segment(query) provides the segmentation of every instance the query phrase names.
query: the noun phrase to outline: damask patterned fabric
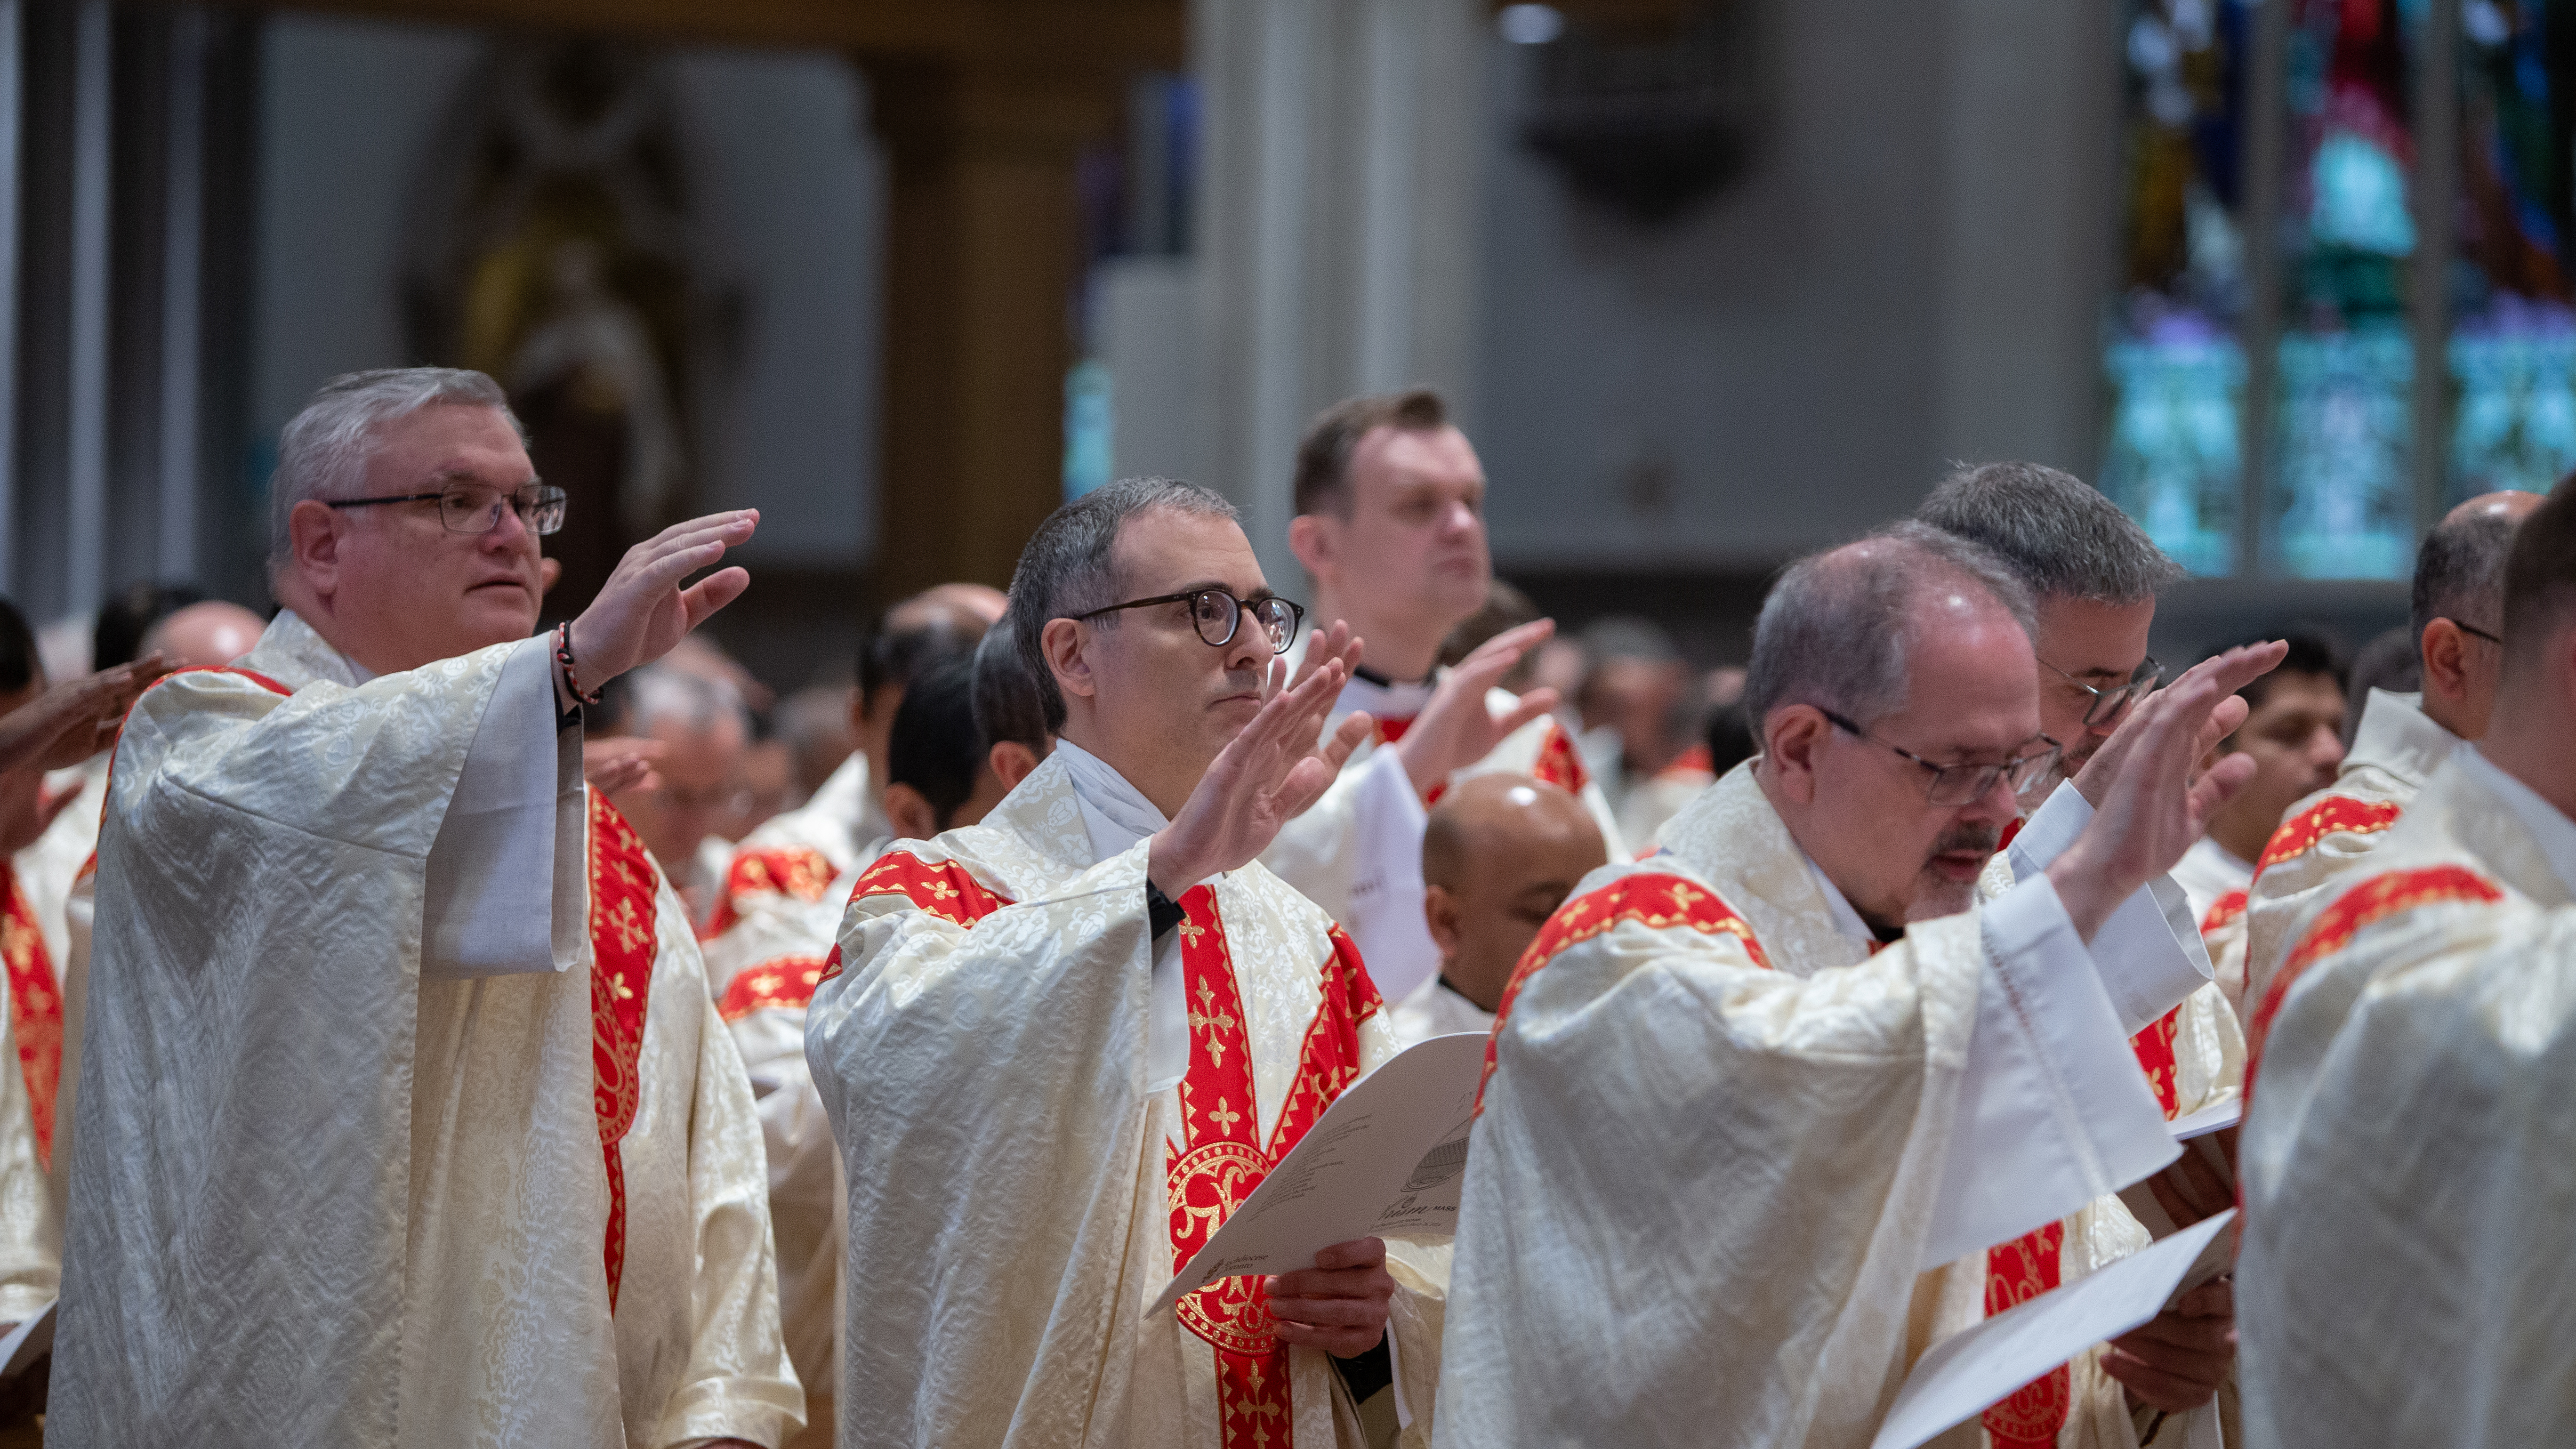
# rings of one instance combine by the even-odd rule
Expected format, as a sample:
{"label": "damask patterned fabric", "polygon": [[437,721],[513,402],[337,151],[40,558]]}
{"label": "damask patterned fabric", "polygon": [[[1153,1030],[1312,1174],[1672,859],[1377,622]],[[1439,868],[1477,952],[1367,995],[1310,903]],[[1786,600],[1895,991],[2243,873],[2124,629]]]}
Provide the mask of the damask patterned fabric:
{"label": "damask patterned fabric", "polygon": [[[1326,916],[1256,863],[1186,891],[1178,936],[1187,1001],[1188,1068],[1174,1088],[1147,1090],[1152,957],[1143,841],[1099,859],[1067,748],[1060,748],[981,824],[893,848],[862,878],[808,1014],[807,1054],[848,1167],[851,1302],[844,1328],[844,1445],[1037,1446],[1358,1445],[1361,1431],[1329,1360],[1310,1349],[1276,1350],[1255,1282],[1221,1279],[1170,1316],[1145,1316],[1190,1243],[1212,1230],[1343,1086],[1393,1053],[1369,976]],[[1399,1365],[1436,1364],[1438,1320],[1400,1304],[1393,1331]]]}
{"label": "damask patterned fabric", "polygon": [[2260,1003],[2291,946],[2292,925],[2366,862],[2422,786],[2463,742],[2421,711],[2421,696],[2373,689],[2336,782],[2290,808],[2259,861],[2241,926],[2244,966],[2241,988],[2232,999],[2249,1016]]}
{"label": "damask patterned fabric", "polygon": [[2362,865],[2327,886],[2287,933],[2293,943],[2253,1018],[2256,1052],[2239,1161],[2247,1223],[2236,1279],[2250,1440],[2268,1445],[2439,1444],[2479,1449],[2576,1441],[2576,1339],[2568,1335],[2567,1206],[2576,1192],[2576,1127],[2565,1108],[2576,1088],[2568,1024],[2576,1018],[2576,882],[2552,866],[2547,837],[2558,834],[2576,862],[2576,823],[2464,750],[2433,774]]}
{"label": "damask patterned fabric", "polygon": [[0,1134],[28,1133],[39,1176],[32,1194],[0,1170],[0,1266],[0,1322],[17,1321],[56,1295],[61,1270],[62,1212],[68,1194],[71,1076],[77,1023],[66,1014],[73,954],[69,902],[75,879],[94,852],[108,771],[105,753],[48,782],[52,788],[78,792],[38,839],[1,865],[9,875],[0,945],[9,972],[11,1059],[20,1063],[22,1124],[16,1114],[0,1126]]}
{"label": "damask patterned fabric", "polygon": [[[1354,937],[1389,999],[1402,1000],[1438,971],[1439,956],[1423,920],[1420,860],[1425,806],[1387,744],[1399,739],[1431,697],[1433,683],[1379,685],[1355,676],[1347,682],[1323,728],[1327,738],[1352,712],[1367,711],[1378,730],[1360,745],[1322,798],[1280,832],[1262,858],[1264,864],[1333,917]],[[1484,759],[1452,776],[1454,780],[1485,773],[1522,774],[1559,784],[1580,797],[1601,830],[1611,860],[1628,855],[1614,812],[1597,783],[1588,778],[1571,737],[1553,717],[1541,717],[1508,735]],[[1488,708],[1498,713],[1514,708],[1518,697],[1496,689],[1488,694]],[[1310,631],[1294,648],[1298,660],[1315,635]]]}
{"label": "damask patterned fabric", "polygon": [[[599,1118],[588,902],[578,856],[588,814],[575,733],[558,731],[544,641],[520,641],[368,682],[291,612],[274,622],[242,670],[185,672],[149,690],[126,721],[101,837],[90,968],[72,998],[85,1019],[65,1277],[48,1431],[65,1443],[665,1445],[656,1422],[627,1425],[619,1348],[653,1313],[666,1229],[695,1253],[739,1250],[698,1140],[674,1178],[691,1223],[664,1228],[655,1192],[629,1192],[625,1301],[613,1319],[603,1260],[610,1218]],[[531,838],[502,851],[567,868],[503,883],[440,862],[442,844],[491,840],[448,829],[451,800],[489,793],[468,768],[489,736],[552,760],[525,801],[482,801]],[[630,1188],[675,1140],[656,1125],[677,1114],[698,1139],[723,1130],[722,1103],[699,1103],[701,1039],[666,1033],[682,1060],[659,1068],[650,1023],[638,1052],[636,1113],[623,1143]],[[737,1312],[746,1289],[730,1283],[688,1309],[693,1335]],[[477,900],[533,896],[552,919],[482,920]],[[471,977],[423,956],[431,927],[488,971]],[[706,991],[693,980],[660,994],[675,1007]],[[687,1104],[657,1102],[656,1079]]]}
{"label": "damask patterned fabric", "polygon": [[[1665,827],[1666,854],[1593,872],[1532,945],[1504,1005],[1473,1145],[1451,1287],[1437,1443],[1461,1447],[1630,1443],[1863,1445],[1915,1355],[1982,1314],[1986,1263],[1921,1272],[1956,1135],[1972,1128],[1963,1084],[1976,1074],[1970,1042],[1997,1028],[1982,1009],[1987,977],[2007,971],[2031,1019],[2061,990],[2089,998],[2095,1034],[2053,1062],[2117,1060],[2117,1069],[2081,1072],[2152,1122],[2155,1107],[2091,965],[2067,928],[2071,958],[2009,934],[2003,917],[2036,903],[2014,887],[2009,906],[1916,925],[1886,948],[1839,929],[1826,889],[1745,765],[1722,779]],[[2088,1111],[2031,1105],[2028,1120],[2095,1124]],[[2088,1401],[2077,1425],[2102,1422]]]}

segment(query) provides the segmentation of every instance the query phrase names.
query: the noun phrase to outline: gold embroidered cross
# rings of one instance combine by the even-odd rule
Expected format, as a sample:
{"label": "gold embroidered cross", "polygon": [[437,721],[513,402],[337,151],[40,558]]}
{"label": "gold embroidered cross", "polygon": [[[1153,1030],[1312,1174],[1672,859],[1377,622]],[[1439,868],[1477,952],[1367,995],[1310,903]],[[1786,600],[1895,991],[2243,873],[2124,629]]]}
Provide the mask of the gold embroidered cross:
{"label": "gold embroidered cross", "polygon": [[1206,1030],[1207,1046],[1212,1063],[1221,1066],[1225,1040],[1214,1028],[1234,1029],[1238,1024],[1231,1012],[1218,1012],[1211,983],[1203,978],[1199,983],[1200,1008],[1189,1013],[1192,1031]]}
{"label": "gold embroidered cross", "polygon": [[934,878],[927,888],[928,892],[933,899],[943,901],[953,898],[958,894],[945,879]]}
{"label": "gold embroidered cross", "polygon": [[1195,946],[1201,936],[1205,934],[1205,928],[1186,920],[1177,928],[1189,946]]}
{"label": "gold embroidered cross", "polygon": [[1230,1136],[1236,1123],[1242,1121],[1242,1114],[1231,1109],[1226,1099],[1221,1096],[1218,1105],[1211,1113],[1211,1120],[1217,1123],[1222,1131]]}

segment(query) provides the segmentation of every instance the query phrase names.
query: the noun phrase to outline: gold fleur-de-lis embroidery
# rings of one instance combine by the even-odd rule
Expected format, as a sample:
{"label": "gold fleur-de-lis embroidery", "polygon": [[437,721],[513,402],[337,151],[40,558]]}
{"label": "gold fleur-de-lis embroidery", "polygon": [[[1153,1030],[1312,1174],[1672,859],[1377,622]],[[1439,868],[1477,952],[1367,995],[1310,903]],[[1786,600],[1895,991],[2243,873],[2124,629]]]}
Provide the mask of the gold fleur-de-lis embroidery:
{"label": "gold fleur-de-lis embroidery", "polygon": [[1237,1026],[1237,1019],[1229,1012],[1219,1012],[1211,983],[1203,978],[1197,986],[1201,1005],[1190,1013],[1190,1023],[1192,1031],[1205,1031],[1207,1048],[1212,1062],[1221,1066],[1226,1039],[1215,1027],[1231,1031]]}
{"label": "gold fleur-de-lis embroidery", "polygon": [[1221,1130],[1231,1136],[1236,1124],[1242,1120],[1242,1113],[1232,1110],[1226,1098],[1220,1097],[1217,1107],[1210,1114],[1212,1121],[1218,1124]]}
{"label": "gold fleur-de-lis embroidery", "polygon": [[1699,901],[1707,898],[1706,893],[1694,890],[1687,882],[1676,882],[1670,890],[1671,898],[1682,911],[1686,912]]}
{"label": "gold fleur-de-lis embroidery", "polygon": [[1185,920],[1177,929],[1189,946],[1195,946],[1201,936],[1205,934],[1205,928]]}

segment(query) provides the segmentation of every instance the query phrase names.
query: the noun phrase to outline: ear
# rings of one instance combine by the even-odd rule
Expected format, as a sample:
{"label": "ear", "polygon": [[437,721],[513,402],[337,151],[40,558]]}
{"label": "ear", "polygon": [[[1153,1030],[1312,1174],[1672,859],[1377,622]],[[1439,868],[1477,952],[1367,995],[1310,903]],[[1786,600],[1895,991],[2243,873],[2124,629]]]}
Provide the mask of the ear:
{"label": "ear", "polygon": [[2453,704],[2464,703],[2469,692],[2466,661],[2466,637],[2454,622],[2446,618],[2435,618],[2427,624],[2420,639],[2423,685],[2426,692]]}
{"label": "ear", "polygon": [[1778,707],[1764,721],[1765,758],[1785,796],[1801,805],[1813,803],[1815,797],[1817,764],[1826,737],[1835,728],[1818,708],[1804,704]]}
{"label": "ear", "polygon": [[1018,741],[1005,740],[994,744],[988,753],[988,766],[1000,782],[1005,793],[1016,788],[1041,762],[1037,754]]}
{"label": "ear", "polygon": [[1425,917],[1430,936],[1444,961],[1454,959],[1461,946],[1461,905],[1456,896],[1442,885],[1426,886],[1424,901]]}
{"label": "ear", "polygon": [[1099,690],[1088,647],[1091,640],[1081,622],[1068,618],[1058,618],[1048,621],[1041,633],[1041,651],[1060,691],[1067,697],[1093,698]]}
{"label": "ear", "polygon": [[908,784],[890,783],[884,787],[883,807],[897,839],[929,840],[939,834],[937,812],[918,790]]}
{"label": "ear", "polygon": [[1338,547],[1337,520],[1319,514],[1301,514],[1290,521],[1288,536],[1291,552],[1311,577],[1321,580],[1335,561]]}
{"label": "ear", "polygon": [[327,599],[335,593],[339,566],[337,555],[339,514],[321,500],[307,499],[295,504],[288,517],[291,568],[317,597]]}
{"label": "ear", "polygon": [[560,579],[563,567],[559,559],[551,557],[542,557],[539,564],[541,595],[549,593]]}

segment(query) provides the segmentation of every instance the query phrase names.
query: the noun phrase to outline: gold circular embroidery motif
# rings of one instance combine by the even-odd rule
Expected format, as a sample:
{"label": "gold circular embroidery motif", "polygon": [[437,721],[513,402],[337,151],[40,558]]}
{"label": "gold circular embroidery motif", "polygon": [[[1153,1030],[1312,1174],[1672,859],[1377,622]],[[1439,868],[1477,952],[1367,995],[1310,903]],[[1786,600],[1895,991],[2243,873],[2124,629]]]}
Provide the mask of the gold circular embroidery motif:
{"label": "gold circular embroidery motif", "polygon": [[[1173,1167],[1170,1178],[1170,1199],[1176,1222],[1185,1222],[1192,1249],[1205,1243],[1263,1179],[1270,1165],[1251,1144],[1220,1140],[1194,1148]],[[1181,1298],[1175,1306],[1176,1318],[1198,1336],[1223,1351],[1256,1356],[1268,1354],[1275,1345],[1272,1318],[1257,1277],[1238,1276],[1219,1279]]]}

